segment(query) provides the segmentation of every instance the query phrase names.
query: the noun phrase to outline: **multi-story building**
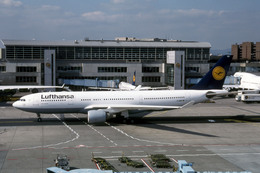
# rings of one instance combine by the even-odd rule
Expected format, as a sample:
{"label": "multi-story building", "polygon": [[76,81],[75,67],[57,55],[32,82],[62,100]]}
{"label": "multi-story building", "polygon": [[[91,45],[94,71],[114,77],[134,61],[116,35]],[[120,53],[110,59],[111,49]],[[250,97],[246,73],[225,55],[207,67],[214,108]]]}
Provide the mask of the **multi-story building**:
{"label": "multi-story building", "polygon": [[186,70],[186,78],[189,78],[190,73],[192,78],[195,72],[199,77],[209,70],[208,62],[210,58],[210,43],[206,42],[183,41],[177,40],[153,39],[140,39],[123,37],[112,40],[101,40],[65,41],[49,41],[27,40],[2,40],[2,49],[0,46],[0,81],[1,85],[11,84],[16,85],[27,84],[44,85],[46,80],[44,75],[45,69],[50,66],[50,63],[46,63],[45,50],[54,52],[55,60],[55,66],[54,71],[56,79],[56,85],[62,84],[65,81],[78,79],[79,80],[91,79],[96,80],[112,80],[125,81],[131,83],[134,72],[136,72],[136,84],[154,86],[174,85],[169,77],[172,72],[166,61],[167,57],[167,51],[173,50],[185,52]]}
{"label": "multi-story building", "polygon": [[244,42],[241,44],[236,44],[232,45],[231,50],[233,57],[233,61],[237,62],[232,64],[234,65],[231,68],[232,71],[233,69],[233,72],[248,72],[253,73],[257,75],[260,75],[260,42],[252,43],[254,42]]}
{"label": "multi-story building", "polygon": [[237,44],[232,45],[232,50],[233,60],[238,61],[260,61],[260,42],[252,43],[254,42],[243,42],[243,43],[239,45]]}

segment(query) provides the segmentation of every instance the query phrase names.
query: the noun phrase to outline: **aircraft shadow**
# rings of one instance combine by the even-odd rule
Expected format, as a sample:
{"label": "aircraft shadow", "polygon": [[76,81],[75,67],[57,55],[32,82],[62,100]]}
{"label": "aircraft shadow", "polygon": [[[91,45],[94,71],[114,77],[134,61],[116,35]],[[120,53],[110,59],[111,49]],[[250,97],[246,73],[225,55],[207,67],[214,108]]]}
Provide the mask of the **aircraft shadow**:
{"label": "aircraft shadow", "polygon": [[[194,135],[208,137],[219,137],[214,135],[204,133],[196,132],[184,129],[173,127],[166,126],[166,124],[176,124],[185,123],[186,125],[187,121],[181,120],[183,121],[178,120],[178,118],[160,117],[157,118],[150,118],[134,119],[134,123],[131,123],[131,125],[143,127],[154,129],[162,130],[167,131],[180,133]],[[111,123],[115,126],[120,126],[120,124],[116,124],[119,123],[114,124],[116,122],[112,120]],[[193,121],[192,123],[199,123]],[[187,123],[191,123],[192,122],[190,121]],[[206,122],[202,122],[200,123],[204,123]]]}
{"label": "aircraft shadow", "polygon": [[[134,121],[135,122],[130,124],[132,125],[149,128],[154,129],[163,130],[167,131],[180,133],[194,135],[208,137],[219,137],[214,135],[204,133],[196,132],[184,129],[173,127],[165,126],[168,124],[194,124],[215,123],[237,123],[239,122],[234,120],[238,120],[250,122],[260,122],[260,118],[256,118],[260,116],[254,116],[238,115],[236,116],[217,116],[197,117],[147,117],[135,119],[133,119]],[[115,126],[120,126],[122,122],[118,122],[118,120],[114,119],[113,118],[110,122]]]}
{"label": "aircraft shadow", "polygon": [[170,127],[158,124],[151,123],[149,124],[143,124],[140,126],[153,129],[155,129],[167,131],[180,133],[194,135],[208,137],[219,137],[214,135],[204,133],[196,132],[192,131],[179,128],[174,127]]}

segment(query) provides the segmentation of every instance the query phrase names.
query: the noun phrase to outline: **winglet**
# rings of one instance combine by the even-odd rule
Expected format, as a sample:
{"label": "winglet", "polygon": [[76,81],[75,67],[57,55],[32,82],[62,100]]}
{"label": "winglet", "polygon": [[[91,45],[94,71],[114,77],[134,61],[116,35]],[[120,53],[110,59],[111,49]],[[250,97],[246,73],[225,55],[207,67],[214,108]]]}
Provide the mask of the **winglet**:
{"label": "winglet", "polygon": [[133,90],[139,91],[140,90],[142,86],[140,85],[139,85]]}
{"label": "winglet", "polygon": [[70,87],[65,87],[65,82],[60,88],[67,90],[69,92],[73,91],[68,88]]}

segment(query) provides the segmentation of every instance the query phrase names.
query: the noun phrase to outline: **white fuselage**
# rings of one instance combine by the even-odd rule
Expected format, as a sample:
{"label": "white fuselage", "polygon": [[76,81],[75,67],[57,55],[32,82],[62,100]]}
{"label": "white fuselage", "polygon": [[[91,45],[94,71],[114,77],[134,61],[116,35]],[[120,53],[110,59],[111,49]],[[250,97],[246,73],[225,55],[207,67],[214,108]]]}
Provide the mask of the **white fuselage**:
{"label": "white fuselage", "polygon": [[202,102],[208,99],[206,96],[207,90],[155,90],[153,91],[101,91],[79,92],[55,92],[39,93],[28,95],[23,97],[18,101],[17,101],[12,105],[19,109],[30,112],[39,113],[87,113],[86,107],[97,106],[102,106],[107,109],[116,105],[117,105],[119,110],[121,105],[123,109],[127,110],[126,106],[133,105],[142,107],[142,104],[144,107],[151,106],[182,106],[192,101],[195,103]]}

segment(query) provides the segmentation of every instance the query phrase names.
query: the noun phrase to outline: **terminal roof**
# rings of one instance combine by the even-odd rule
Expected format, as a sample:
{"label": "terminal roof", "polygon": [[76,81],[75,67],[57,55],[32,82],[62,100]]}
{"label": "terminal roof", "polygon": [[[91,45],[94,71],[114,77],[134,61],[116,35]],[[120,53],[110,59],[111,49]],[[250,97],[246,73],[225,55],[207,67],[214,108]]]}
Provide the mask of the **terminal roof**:
{"label": "terminal roof", "polygon": [[211,44],[207,42],[185,41],[174,40],[162,41],[128,41],[106,40],[91,40],[83,41],[85,40],[77,41],[79,40],[69,41],[54,41],[32,40],[13,40],[3,39],[2,42],[4,46],[54,46],[58,47],[61,46],[82,47],[153,47],[151,48],[157,47],[168,48],[166,47],[173,48],[171,47],[180,48],[211,48]]}

